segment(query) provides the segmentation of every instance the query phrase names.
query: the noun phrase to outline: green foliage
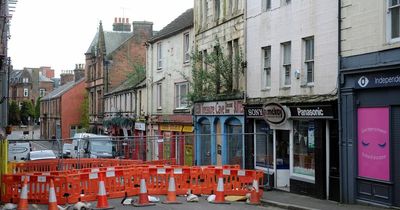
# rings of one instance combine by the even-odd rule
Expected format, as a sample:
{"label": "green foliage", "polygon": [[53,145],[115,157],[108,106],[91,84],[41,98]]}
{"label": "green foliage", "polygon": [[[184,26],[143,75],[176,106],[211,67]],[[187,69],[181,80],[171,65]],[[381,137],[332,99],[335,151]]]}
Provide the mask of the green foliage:
{"label": "green foliage", "polygon": [[88,93],[89,92],[85,91],[84,99],[81,105],[81,115],[80,124],[82,127],[82,129],[85,129],[87,131],[89,128],[89,102]]}
{"label": "green foliage", "polygon": [[13,100],[13,101],[10,102],[9,109],[9,124],[12,125],[19,125],[21,120],[20,115],[20,110],[17,102]]}
{"label": "green foliage", "polygon": [[188,95],[189,100],[193,102],[205,100],[216,100],[233,98],[237,97],[241,94],[238,89],[234,87],[234,79],[243,75],[243,70],[241,65],[243,61],[243,55],[240,53],[233,57],[230,55],[225,55],[218,41],[217,41],[213,52],[204,55],[196,49],[191,55],[192,65],[192,79],[187,78],[191,85],[191,91]]}
{"label": "green foliage", "polygon": [[36,101],[35,105],[34,116],[35,120],[38,120],[40,117],[40,103],[41,97],[39,97]]}
{"label": "green foliage", "polygon": [[145,68],[146,67],[142,65],[137,63],[133,63],[135,64],[132,64],[133,71],[128,74],[128,85],[131,86],[135,86],[145,79],[146,75]]}
{"label": "green foliage", "polygon": [[30,121],[31,119],[32,121],[35,115],[35,112],[34,107],[31,101],[29,100],[24,100],[21,105],[20,116],[21,116],[21,120],[24,125],[27,125]]}

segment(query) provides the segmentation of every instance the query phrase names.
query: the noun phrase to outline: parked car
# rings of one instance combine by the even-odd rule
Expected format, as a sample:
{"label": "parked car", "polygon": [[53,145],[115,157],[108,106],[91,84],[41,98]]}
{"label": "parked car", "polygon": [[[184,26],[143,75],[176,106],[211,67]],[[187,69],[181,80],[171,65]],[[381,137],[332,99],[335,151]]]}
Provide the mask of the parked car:
{"label": "parked car", "polygon": [[[114,149],[112,140],[110,136],[93,134],[89,133],[76,133],[73,138],[72,143],[73,149],[71,152],[71,157],[74,158],[114,158]],[[65,143],[64,146],[65,148]],[[64,147],[63,150],[64,152]]]}
{"label": "parked car", "polygon": [[28,160],[39,160],[52,159],[56,159],[57,157],[54,152],[53,150],[36,150],[38,151],[33,151],[29,152],[28,156]]}

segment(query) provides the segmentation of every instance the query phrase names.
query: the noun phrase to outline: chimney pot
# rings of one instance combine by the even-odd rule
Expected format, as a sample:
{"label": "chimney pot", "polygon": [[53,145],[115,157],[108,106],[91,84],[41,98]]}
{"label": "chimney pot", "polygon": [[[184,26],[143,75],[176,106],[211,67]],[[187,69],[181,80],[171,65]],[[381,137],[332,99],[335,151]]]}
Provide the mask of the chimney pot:
{"label": "chimney pot", "polygon": [[126,23],[129,23],[129,18],[126,18]]}
{"label": "chimney pot", "polygon": [[119,23],[121,23],[121,18],[119,18]]}
{"label": "chimney pot", "polygon": [[117,17],[115,17],[114,22],[115,23],[117,23]]}

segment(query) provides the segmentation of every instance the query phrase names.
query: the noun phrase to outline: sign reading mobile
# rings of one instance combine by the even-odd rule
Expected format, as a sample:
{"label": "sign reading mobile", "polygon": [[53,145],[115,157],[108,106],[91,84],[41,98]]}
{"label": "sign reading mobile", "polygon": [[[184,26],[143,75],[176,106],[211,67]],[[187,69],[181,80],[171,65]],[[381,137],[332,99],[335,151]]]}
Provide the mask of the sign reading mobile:
{"label": "sign reading mobile", "polygon": [[282,105],[281,105],[277,103],[268,103],[263,106],[264,112],[264,118],[268,123],[277,124],[277,125],[280,124],[284,123],[286,121],[287,117],[286,113]]}

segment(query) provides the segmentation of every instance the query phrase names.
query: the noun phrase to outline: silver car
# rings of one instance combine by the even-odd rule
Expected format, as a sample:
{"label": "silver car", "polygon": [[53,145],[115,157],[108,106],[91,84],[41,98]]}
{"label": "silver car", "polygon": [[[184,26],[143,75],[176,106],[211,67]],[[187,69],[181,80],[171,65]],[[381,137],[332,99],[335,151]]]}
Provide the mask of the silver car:
{"label": "silver car", "polygon": [[29,152],[28,156],[28,160],[40,160],[51,159],[55,159],[57,158],[53,150],[39,150],[37,151],[33,151]]}

